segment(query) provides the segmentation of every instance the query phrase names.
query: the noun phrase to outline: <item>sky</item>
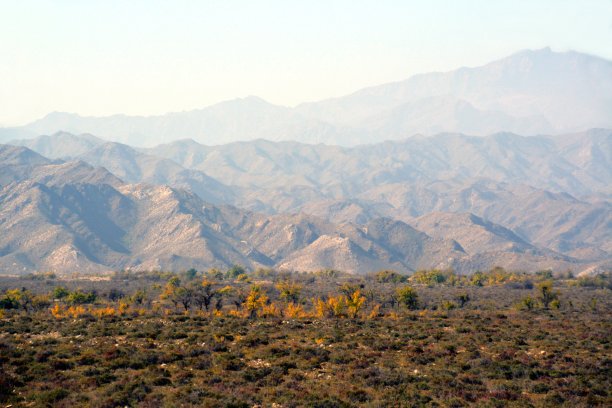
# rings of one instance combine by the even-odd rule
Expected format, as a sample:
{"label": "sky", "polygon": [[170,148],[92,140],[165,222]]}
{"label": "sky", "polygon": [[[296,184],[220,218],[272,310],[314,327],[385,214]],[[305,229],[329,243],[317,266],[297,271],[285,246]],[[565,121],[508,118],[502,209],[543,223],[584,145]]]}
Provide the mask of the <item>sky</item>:
{"label": "sky", "polygon": [[0,126],[22,125],[56,110],[90,116],[101,116],[113,114],[150,115],[201,108],[224,100],[256,95],[272,103],[288,106],[347,94],[364,87],[405,79],[416,73],[451,70],[463,66],[477,66],[524,49],[536,49],[549,46],[556,51],[574,50],[612,59],[612,0],[460,0],[450,1],[268,0],[249,1],[227,0],[209,1],[163,0],[98,1],[76,0],[30,1],[0,0]]}

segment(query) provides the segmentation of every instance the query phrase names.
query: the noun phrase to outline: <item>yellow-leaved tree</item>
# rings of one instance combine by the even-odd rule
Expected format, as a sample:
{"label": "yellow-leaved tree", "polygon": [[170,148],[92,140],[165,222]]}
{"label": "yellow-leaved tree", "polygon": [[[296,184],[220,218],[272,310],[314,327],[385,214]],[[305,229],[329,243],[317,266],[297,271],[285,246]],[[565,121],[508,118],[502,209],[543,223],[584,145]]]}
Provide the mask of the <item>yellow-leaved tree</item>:
{"label": "yellow-leaved tree", "polygon": [[285,317],[290,318],[301,318],[306,316],[306,314],[302,305],[291,302],[292,303],[288,303],[285,309],[284,313]]}
{"label": "yellow-leaved tree", "polygon": [[268,298],[259,285],[253,285],[250,290],[248,294],[244,303],[244,309],[246,314],[249,318],[253,318],[257,315],[258,311],[262,310],[267,303],[268,302]]}
{"label": "yellow-leaved tree", "polygon": [[360,290],[355,290],[351,296],[347,297],[346,303],[347,305],[347,313],[349,318],[357,318],[362,308],[366,301],[366,297],[362,296]]}

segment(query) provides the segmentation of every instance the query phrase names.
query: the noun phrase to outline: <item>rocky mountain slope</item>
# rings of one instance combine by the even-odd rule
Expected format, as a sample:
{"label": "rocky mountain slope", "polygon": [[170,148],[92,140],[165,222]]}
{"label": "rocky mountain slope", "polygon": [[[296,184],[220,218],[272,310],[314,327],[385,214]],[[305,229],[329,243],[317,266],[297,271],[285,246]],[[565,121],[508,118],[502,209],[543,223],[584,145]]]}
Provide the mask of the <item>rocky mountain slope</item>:
{"label": "rocky mountain slope", "polygon": [[[265,266],[308,271],[331,268],[361,273],[388,267],[408,273],[415,264],[434,268],[440,259],[422,256],[442,251],[437,246],[450,247],[456,246],[422,235],[415,242],[427,250],[413,257],[406,253],[400,259],[375,242],[375,238],[361,232],[353,241],[354,227],[348,226],[317,225],[317,221],[312,221],[307,233],[313,234],[307,240],[294,232],[298,227],[293,223],[271,218],[258,219],[256,215],[246,215],[235,209],[228,211],[209,206],[193,194],[163,186],[124,185],[116,189],[108,185],[74,184],[52,187],[30,181],[9,184],[0,191],[0,225],[6,233],[0,239],[0,267],[4,273],[21,273],[42,270],[70,273],[74,272],[93,273],[127,268],[153,270],[182,270],[194,267],[200,269],[215,267],[226,268],[236,263],[252,268]],[[232,216],[249,219],[249,226],[230,227],[235,221]],[[328,240],[345,242],[345,246],[321,247],[320,243]],[[318,229],[328,230],[330,234],[319,234]],[[343,233],[343,227],[353,234]],[[252,235],[244,233],[250,229]]]}
{"label": "rocky mountain slope", "polygon": [[[175,188],[145,184],[126,184],[103,169],[76,162],[53,162],[23,147],[1,146],[2,165],[16,176],[2,182],[0,192],[0,228],[5,232],[0,238],[0,269],[4,273],[22,273],[39,270],[50,270],[67,273],[80,272],[97,273],[125,268],[178,270],[190,268],[227,267],[233,264],[241,264],[251,268],[263,266],[305,271],[332,268],[358,273],[387,268],[408,272],[419,268],[448,267],[467,273],[477,268],[496,266],[503,257],[492,259],[477,253],[470,254],[455,240],[431,236],[412,227],[401,221],[384,218],[373,219],[362,225],[347,223],[336,224],[314,216],[304,214],[271,216],[247,211],[226,205],[211,205],[192,192]],[[538,264],[554,268],[583,268],[593,266],[549,252]],[[78,170],[74,173],[53,173],[58,166]]]}
{"label": "rocky mountain slope", "polygon": [[0,186],[15,182],[30,180],[50,185],[59,185],[74,182],[80,182],[115,185],[120,185],[122,181],[105,169],[100,167],[95,168],[82,161],[72,161],[68,162],[54,161],[42,156],[27,148],[8,145],[0,145]]}
{"label": "rocky mountain slope", "polygon": [[[136,149],[116,143],[99,143],[92,149],[74,156],[95,166],[104,166],[128,182],[142,182],[190,189],[206,201],[227,204],[270,215],[301,212],[319,217],[336,224],[348,223],[365,224],[376,218],[387,217],[411,223],[414,219],[433,212],[471,213],[509,229],[528,243],[586,261],[602,261],[610,258],[612,237],[610,198],[612,181],[612,130],[595,129],[587,132],[556,136],[525,137],[507,133],[501,133],[482,138],[456,134],[443,134],[351,148],[258,140],[219,146],[204,146],[188,139],[150,149]],[[61,148],[67,134],[45,137],[45,149],[55,151],[58,157],[66,157]],[[28,143],[36,147],[36,140]]]}
{"label": "rocky mountain slope", "polygon": [[95,147],[76,157],[77,159],[85,161],[91,165],[104,167],[125,181],[131,183],[146,183],[160,185],[169,185],[179,188],[189,189],[208,202],[217,203],[233,202],[233,191],[218,181],[197,170],[186,169],[173,161],[155,156],[144,154],[137,151],[129,146],[111,142],[106,142]]}

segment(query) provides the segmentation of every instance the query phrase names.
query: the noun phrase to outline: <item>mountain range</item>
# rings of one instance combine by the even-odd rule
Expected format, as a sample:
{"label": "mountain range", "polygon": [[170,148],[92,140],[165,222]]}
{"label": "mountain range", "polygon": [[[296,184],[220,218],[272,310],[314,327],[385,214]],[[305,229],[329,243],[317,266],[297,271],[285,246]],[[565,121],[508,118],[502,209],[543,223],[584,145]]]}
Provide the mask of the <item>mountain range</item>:
{"label": "mountain range", "polygon": [[523,51],[479,67],[416,75],[403,81],[366,88],[349,95],[290,107],[273,105],[257,97],[238,99],[195,110],[148,117],[127,116],[87,117],[58,111],[24,126],[0,129],[0,191],[0,273],[23,273],[43,270],[98,273],[120,269],[150,269],[225,268],[234,264],[292,270],[340,269],[358,274],[387,268],[406,273],[422,268],[451,268],[463,274],[498,266],[519,270],[547,269],[591,273],[612,269],[612,129],[612,62],[576,52],[554,52],[548,49]]}
{"label": "mountain range", "polygon": [[[76,171],[65,173],[58,179],[51,175],[44,181],[31,175],[53,171],[56,166],[25,148],[4,146],[0,150],[1,157],[13,158],[8,166],[14,166],[16,176],[12,182],[4,181],[0,194],[0,225],[5,233],[0,239],[0,266],[4,272],[21,273],[39,270],[98,273],[115,269],[176,269],[219,267],[241,264],[252,268],[262,266],[301,270],[340,268],[355,272],[391,268],[407,271],[447,262],[447,255],[466,256],[460,246],[453,241],[432,238],[399,221],[376,220],[364,228],[350,224],[337,225],[306,215],[265,216],[226,206],[211,206],[193,193],[164,186],[122,183],[109,174],[107,181],[82,178],[83,166],[92,173],[108,173],[104,170],[73,162],[62,163]],[[387,225],[400,240],[380,240],[381,231]],[[410,245],[410,257],[398,245]],[[374,233],[365,232],[372,225]]]}
{"label": "mountain range", "polygon": [[527,135],[572,133],[591,128],[612,128],[612,61],[576,52],[556,52],[546,49],[523,51],[479,67],[463,68],[447,72],[416,75],[402,81],[366,88],[345,96],[289,107],[274,105],[254,96],[222,102],[202,109],[148,117],[119,115],[104,117],[87,117],[65,112],[55,112],[21,127],[0,129],[0,142],[64,131],[77,134],[90,133],[108,140],[138,146],[152,146],[184,138],[211,145],[259,139],[286,141],[296,140],[311,144],[322,143],[349,146],[401,139],[417,134],[460,133],[482,136],[502,131]]}
{"label": "mountain range", "polygon": [[511,269],[597,271],[612,266],[611,155],[612,131],[600,129],[570,135],[526,137],[505,133],[482,138],[457,134],[444,134],[365,146],[345,147],[258,140],[208,147],[187,139],[152,148],[136,148],[86,135],[79,136],[63,132],[15,142],[0,149],[0,227],[9,233],[0,239],[0,269],[14,273],[42,270],[100,272],[119,269],[176,269],[219,267],[241,264],[250,268],[265,267],[308,271],[330,268],[362,273],[385,268],[408,272],[423,268],[452,268],[464,274],[500,265]]}

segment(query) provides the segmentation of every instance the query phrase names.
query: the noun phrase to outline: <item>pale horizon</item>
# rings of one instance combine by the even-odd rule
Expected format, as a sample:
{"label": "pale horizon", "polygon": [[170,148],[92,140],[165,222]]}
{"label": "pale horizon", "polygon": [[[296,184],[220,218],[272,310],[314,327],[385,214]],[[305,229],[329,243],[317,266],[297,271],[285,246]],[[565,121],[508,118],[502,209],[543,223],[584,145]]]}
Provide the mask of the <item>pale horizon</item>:
{"label": "pale horizon", "polygon": [[580,5],[569,1],[542,1],[519,6],[507,1],[494,3],[474,1],[457,3],[439,1],[425,4],[410,2],[313,2],[308,4],[271,1],[264,5],[238,1],[220,3],[208,2],[122,2],[25,1],[18,3],[7,2],[0,18],[0,50],[5,60],[0,73],[5,80],[0,85],[0,126],[16,126],[25,124],[56,111],[77,113],[82,116],[104,116],[119,114],[147,116],[198,109],[223,101],[253,95],[276,105],[288,106],[345,95],[365,87],[403,80],[420,73],[447,71],[466,66],[478,66],[523,50],[549,47],[559,52],[572,50],[612,60],[612,45],[608,40],[612,31],[612,1],[595,1]]}

